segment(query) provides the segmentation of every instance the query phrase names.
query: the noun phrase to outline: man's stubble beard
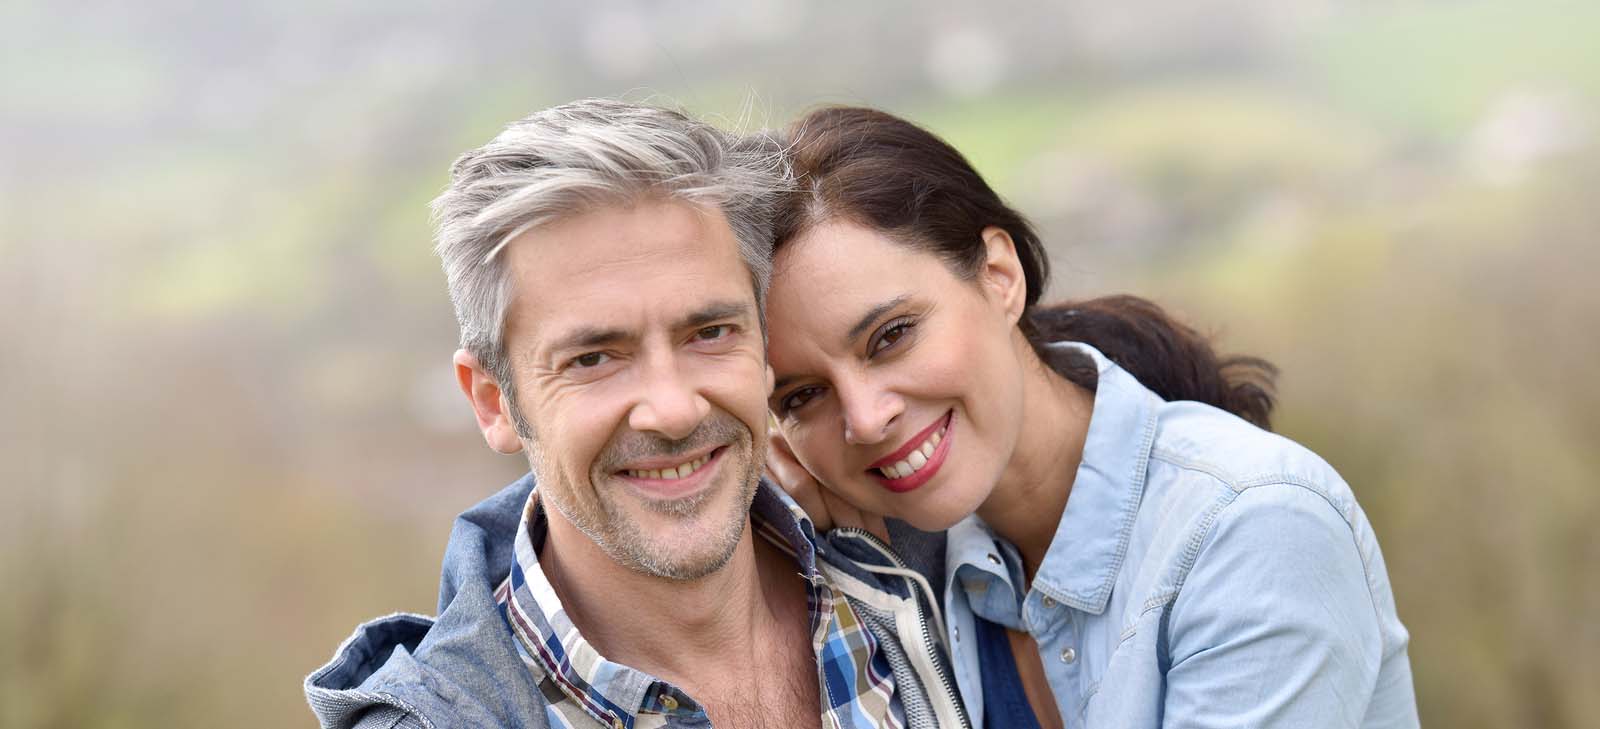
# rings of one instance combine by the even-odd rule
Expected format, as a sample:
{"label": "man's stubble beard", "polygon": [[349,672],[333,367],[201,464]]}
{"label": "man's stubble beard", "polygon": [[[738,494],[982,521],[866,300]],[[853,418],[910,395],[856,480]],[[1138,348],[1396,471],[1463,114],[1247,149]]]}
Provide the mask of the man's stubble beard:
{"label": "man's stubble beard", "polygon": [[[683,548],[655,543],[645,529],[632,518],[626,504],[631,502],[671,519],[689,519],[718,504],[725,488],[711,488],[687,497],[665,501],[633,499],[620,487],[594,486],[593,503],[581,505],[565,497],[589,486],[571,483],[562,470],[545,461],[532,437],[523,442],[538,484],[559,484],[540,490],[541,500],[559,513],[617,563],[644,574],[679,581],[696,580],[721,570],[731,559],[743,535],[745,524],[761,475],[756,439],[742,422],[726,414],[703,422],[691,436],[677,442],[640,436],[628,445],[612,444],[598,457],[588,477],[590,484],[603,484],[614,479],[612,466],[636,457],[680,454],[710,443],[727,443],[717,468],[738,467],[732,487],[737,489],[737,503],[723,523],[709,525],[704,548],[685,555]],[[742,467],[730,461],[742,455]]]}

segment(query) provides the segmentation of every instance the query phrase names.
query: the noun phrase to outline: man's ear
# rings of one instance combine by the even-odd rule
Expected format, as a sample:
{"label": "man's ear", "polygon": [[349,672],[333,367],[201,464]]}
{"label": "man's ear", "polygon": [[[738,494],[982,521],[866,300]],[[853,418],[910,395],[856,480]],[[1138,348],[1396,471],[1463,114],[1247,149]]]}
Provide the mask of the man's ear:
{"label": "man's ear", "polygon": [[986,258],[979,275],[979,279],[986,296],[1005,312],[1009,321],[1013,323],[1019,320],[1026,305],[1027,281],[1013,239],[1006,230],[996,226],[989,226],[980,231],[986,250]]}
{"label": "man's ear", "polygon": [[453,358],[458,384],[472,406],[478,426],[490,448],[502,454],[514,454],[523,448],[498,382],[467,349],[458,349]]}

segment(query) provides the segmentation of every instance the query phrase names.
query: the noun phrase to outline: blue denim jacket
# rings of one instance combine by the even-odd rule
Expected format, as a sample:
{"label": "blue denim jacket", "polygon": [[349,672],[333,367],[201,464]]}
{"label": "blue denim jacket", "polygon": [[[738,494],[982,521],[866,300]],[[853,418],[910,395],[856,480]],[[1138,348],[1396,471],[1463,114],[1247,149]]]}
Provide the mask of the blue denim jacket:
{"label": "blue denim jacket", "polygon": [[1059,344],[1077,348],[1098,364],[1099,380],[1083,459],[1053,541],[1032,584],[1025,585],[1018,553],[973,516],[948,531],[944,597],[957,680],[974,727],[983,725],[983,704],[973,614],[1033,635],[1066,727],[1416,727],[1418,723],[1406,646],[1409,637],[1400,622],[1376,536],[1347,485],[1329,465],[1305,448],[1217,409],[1193,402],[1164,402],[1100,353],[1082,344]]}
{"label": "blue denim jacket", "polygon": [[[437,618],[399,613],[363,624],[336,652],[332,660],[304,680],[307,699],[323,727],[431,729],[435,727],[542,727],[571,721],[558,710],[564,696],[527,666],[494,593],[512,569],[517,534],[534,484],[531,474],[457,517],[445,555]],[[815,542],[815,579],[823,580],[849,602],[851,615],[865,631],[833,631],[852,636],[847,645],[828,643],[829,650],[864,651],[875,645],[873,666],[892,674],[892,709],[898,722],[909,729],[967,726],[944,654],[937,649],[939,632],[926,617],[934,612],[905,566],[869,537],[839,533]],[[803,539],[817,540],[810,521],[778,487],[763,482],[761,496],[787,505],[794,518],[789,528]],[[707,726],[703,715],[684,717],[654,715],[646,722],[631,714],[612,718],[612,726],[628,729],[636,725]],[[846,726],[872,726],[868,717],[853,717]]]}

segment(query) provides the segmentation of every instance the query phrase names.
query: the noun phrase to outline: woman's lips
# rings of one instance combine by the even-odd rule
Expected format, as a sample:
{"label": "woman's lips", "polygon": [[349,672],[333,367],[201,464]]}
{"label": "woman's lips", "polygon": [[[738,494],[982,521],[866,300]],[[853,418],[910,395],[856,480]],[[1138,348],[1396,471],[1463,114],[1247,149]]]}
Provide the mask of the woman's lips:
{"label": "woman's lips", "polygon": [[[948,455],[953,429],[953,410],[926,428],[894,453],[873,463],[867,472],[885,488],[896,493],[908,492],[920,487],[936,475]],[[931,452],[925,453],[925,446],[936,439],[931,445]],[[924,463],[918,467],[915,461],[923,457]],[[907,467],[911,468],[910,473],[904,473]]]}

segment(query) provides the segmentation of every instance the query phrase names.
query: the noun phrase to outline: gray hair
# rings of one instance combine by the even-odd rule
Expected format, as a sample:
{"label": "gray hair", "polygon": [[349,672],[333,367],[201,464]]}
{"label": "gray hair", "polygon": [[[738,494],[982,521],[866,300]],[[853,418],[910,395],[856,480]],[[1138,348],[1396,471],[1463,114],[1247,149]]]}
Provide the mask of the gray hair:
{"label": "gray hair", "polygon": [[450,185],[432,204],[436,233],[436,251],[441,258],[461,332],[461,346],[476,356],[514,403],[511,372],[504,341],[505,314],[514,290],[500,251],[523,232],[609,204],[625,204],[651,197],[667,197],[721,210],[736,237],[742,257],[750,273],[759,311],[763,309],[771,270],[772,208],[779,192],[787,188],[787,175],[778,144],[764,135],[738,137],[674,110],[603,99],[586,99],[554,107],[513,123],[487,144],[463,155],[453,164]]}

